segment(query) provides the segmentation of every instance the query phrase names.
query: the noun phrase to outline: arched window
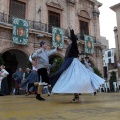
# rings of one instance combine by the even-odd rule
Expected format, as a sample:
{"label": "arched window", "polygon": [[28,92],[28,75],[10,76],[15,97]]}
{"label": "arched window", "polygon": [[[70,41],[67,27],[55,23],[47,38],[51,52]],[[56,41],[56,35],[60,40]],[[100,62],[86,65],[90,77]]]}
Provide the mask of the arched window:
{"label": "arched window", "polygon": [[80,32],[83,36],[85,33],[85,35],[89,35],[89,25],[90,17],[88,13],[84,10],[81,10],[78,15],[79,15],[80,25]]}

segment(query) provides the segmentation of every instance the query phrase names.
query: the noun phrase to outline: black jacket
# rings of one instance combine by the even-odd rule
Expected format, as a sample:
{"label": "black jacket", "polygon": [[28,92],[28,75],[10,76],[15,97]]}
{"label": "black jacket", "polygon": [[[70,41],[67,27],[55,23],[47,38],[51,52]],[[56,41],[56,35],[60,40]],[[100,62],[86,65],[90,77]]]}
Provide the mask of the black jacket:
{"label": "black jacket", "polygon": [[68,47],[66,50],[65,57],[65,59],[68,58],[72,57],[77,58],[79,53],[77,43],[77,38],[74,33],[74,32],[73,28],[71,31],[70,29],[71,36],[72,37],[70,37],[72,42]]}

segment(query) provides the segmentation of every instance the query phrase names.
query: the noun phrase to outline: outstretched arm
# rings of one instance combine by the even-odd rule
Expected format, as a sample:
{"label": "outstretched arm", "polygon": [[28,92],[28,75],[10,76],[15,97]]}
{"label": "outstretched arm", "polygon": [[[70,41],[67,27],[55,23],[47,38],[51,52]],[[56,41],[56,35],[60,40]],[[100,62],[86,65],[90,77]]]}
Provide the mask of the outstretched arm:
{"label": "outstretched arm", "polygon": [[77,43],[77,41],[78,39],[74,33],[74,30],[72,29],[70,29],[70,33],[71,37],[72,45],[73,46],[76,48],[78,55],[79,53]]}

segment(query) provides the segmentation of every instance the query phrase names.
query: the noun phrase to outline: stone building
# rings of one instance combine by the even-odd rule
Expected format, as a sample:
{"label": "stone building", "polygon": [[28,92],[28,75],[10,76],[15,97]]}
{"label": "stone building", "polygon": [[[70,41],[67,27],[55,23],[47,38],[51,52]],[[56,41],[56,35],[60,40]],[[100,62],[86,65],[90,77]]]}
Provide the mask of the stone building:
{"label": "stone building", "polygon": [[[41,40],[46,40],[49,44],[49,48],[47,49],[51,49],[52,47],[51,42],[52,44],[52,37],[51,30],[52,26],[58,27],[63,29],[65,34],[64,44],[64,48],[63,49],[59,49],[57,53],[50,57],[51,60],[55,57],[60,57],[64,58],[65,51],[68,44],[66,40],[68,39],[66,30],[70,24],[72,26],[79,38],[78,43],[79,51],[83,51],[84,49],[84,43],[85,43],[83,35],[86,34],[94,37],[94,54],[89,54],[90,61],[92,62],[92,65],[96,66],[101,72],[101,74],[103,69],[102,60],[102,48],[100,35],[99,18],[99,8],[102,4],[100,3],[96,0],[0,0],[0,51],[2,54],[5,61],[6,69],[11,73],[13,73],[18,67],[22,67],[23,69],[27,67],[28,56],[35,51],[38,47]],[[12,40],[12,31],[13,27],[12,22],[12,17],[15,17],[28,20],[29,22],[29,41],[27,46],[19,45],[13,43]]]}
{"label": "stone building", "polygon": [[114,27],[115,38],[116,50],[117,60],[120,60],[120,3],[119,3],[111,7],[110,8],[115,12],[116,12],[117,23],[117,27]]}
{"label": "stone building", "polygon": [[[115,43],[116,45],[116,61],[119,61],[120,63],[120,3],[119,3],[115,5],[110,7],[115,13],[116,11],[116,13],[117,27],[114,27]],[[120,84],[120,67],[118,67],[118,70],[117,68],[116,72],[118,75],[118,80]]]}

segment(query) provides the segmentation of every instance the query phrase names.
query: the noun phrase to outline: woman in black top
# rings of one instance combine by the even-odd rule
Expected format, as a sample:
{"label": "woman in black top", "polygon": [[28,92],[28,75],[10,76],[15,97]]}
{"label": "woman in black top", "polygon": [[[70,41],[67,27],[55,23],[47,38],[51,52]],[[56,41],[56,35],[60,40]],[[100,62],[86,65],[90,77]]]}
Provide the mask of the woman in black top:
{"label": "woman in black top", "polygon": [[[71,38],[71,43],[68,47],[66,51],[65,58],[65,59],[60,69],[54,74],[50,76],[50,81],[52,88],[52,93],[62,93],[67,94],[69,93],[74,94],[74,99],[70,102],[79,102],[79,93],[93,93],[94,91],[93,85],[91,83],[91,79],[92,79],[90,74],[91,74],[85,66],[80,62],[78,58],[79,54],[78,48],[77,45],[77,38],[75,34],[74,35],[74,30],[70,30],[71,35],[70,40]],[[104,81],[103,79],[102,83]]]}

